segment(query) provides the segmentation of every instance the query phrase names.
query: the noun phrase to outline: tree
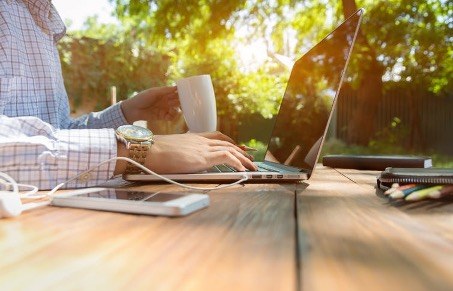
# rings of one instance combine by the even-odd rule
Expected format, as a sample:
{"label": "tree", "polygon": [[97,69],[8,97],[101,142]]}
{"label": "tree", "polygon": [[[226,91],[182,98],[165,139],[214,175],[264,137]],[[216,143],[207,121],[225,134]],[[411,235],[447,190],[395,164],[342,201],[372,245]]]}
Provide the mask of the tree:
{"label": "tree", "polygon": [[272,77],[271,73],[275,66],[271,63],[267,63],[263,67],[252,73],[242,71],[237,61],[237,51],[234,45],[235,39],[235,29],[232,25],[230,18],[245,5],[245,1],[182,1],[175,5],[174,1],[128,1],[116,0],[116,13],[126,29],[133,32],[141,44],[155,48],[163,53],[168,52],[171,58],[171,64],[167,76],[170,82],[182,77],[199,74],[211,74],[213,81],[216,95],[220,129],[231,136],[237,137],[237,125],[242,115],[257,112],[269,119],[276,113],[284,88],[279,85],[270,86],[283,76]]}
{"label": "tree", "polygon": [[[375,137],[374,111],[384,95],[394,92],[393,88],[407,88],[404,92],[414,97],[408,103],[413,113],[408,127],[416,129],[419,122],[417,98],[430,98],[434,96],[448,98],[453,90],[451,79],[453,64],[452,51],[453,5],[451,1],[439,0],[390,0],[386,1],[356,0],[297,1],[291,0],[260,1],[256,0],[205,0],[197,1],[185,0],[176,2],[169,0],[110,0],[116,7],[116,14],[121,23],[121,31],[113,37],[113,43],[121,44],[125,51],[133,50],[138,59],[155,58],[154,67],[161,61],[167,63],[156,71],[163,76],[161,81],[172,83],[175,79],[193,74],[210,73],[213,77],[219,107],[219,116],[225,123],[231,120],[236,124],[245,115],[259,112],[264,117],[268,118],[276,112],[289,70],[283,65],[281,55],[293,60],[299,57],[360,6],[367,10],[346,81],[351,93],[359,95],[356,114],[350,122],[348,142],[366,145]],[[264,40],[270,57],[257,67],[245,68],[238,60],[238,46]],[[417,143],[416,131],[412,131],[412,145]],[[228,134],[235,133],[233,127]],[[124,54],[121,58],[131,59]],[[134,71],[141,68],[136,65]],[[151,70],[142,73],[151,74]]]}
{"label": "tree", "polygon": [[134,41],[126,41],[125,32],[114,25],[99,25],[95,17],[87,19],[83,31],[75,31],[58,43],[63,73],[65,77],[65,84],[73,110],[80,110],[85,111],[100,110],[110,105],[109,90],[110,86],[117,86],[119,100],[125,99],[134,93],[148,87],[157,86],[162,86],[166,81],[165,75],[169,65],[169,57],[149,48],[139,48]]}
{"label": "tree", "polygon": [[[385,69],[383,65],[378,62],[376,51],[370,44],[365,34],[360,30],[357,37],[356,43],[356,54],[359,53],[360,65],[359,71],[361,74],[357,91],[358,99],[356,113],[350,123],[351,125],[348,129],[348,142],[366,146],[369,142],[373,134],[376,130],[376,126],[372,117],[382,98],[383,90],[383,86],[382,77]],[[342,0],[343,6],[343,14],[345,19],[352,15],[357,10],[357,6],[354,0]]]}

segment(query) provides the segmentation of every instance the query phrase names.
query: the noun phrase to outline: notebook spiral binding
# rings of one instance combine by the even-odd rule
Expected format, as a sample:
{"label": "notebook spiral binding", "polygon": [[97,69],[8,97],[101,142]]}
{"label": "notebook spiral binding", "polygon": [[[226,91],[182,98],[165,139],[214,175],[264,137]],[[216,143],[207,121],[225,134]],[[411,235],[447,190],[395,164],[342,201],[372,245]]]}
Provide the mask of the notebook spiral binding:
{"label": "notebook spiral binding", "polygon": [[409,177],[405,178],[380,178],[381,182],[386,183],[395,183],[410,184],[414,183],[419,184],[453,184],[453,178],[443,178],[437,177],[439,178],[427,177]]}

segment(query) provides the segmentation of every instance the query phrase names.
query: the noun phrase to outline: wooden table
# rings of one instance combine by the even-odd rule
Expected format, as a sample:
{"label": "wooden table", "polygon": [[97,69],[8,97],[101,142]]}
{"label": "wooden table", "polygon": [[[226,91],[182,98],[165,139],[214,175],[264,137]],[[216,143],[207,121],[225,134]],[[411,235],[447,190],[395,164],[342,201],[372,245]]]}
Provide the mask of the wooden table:
{"label": "wooden table", "polygon": [[[351,170],[337,170],[320,167],[307,184],[288,185],[250,184],[211,192],[211,206],[184,218],[167,218],[124,214],[65,208],[47,207],[30,212],[14,219],[0,220],[0,290],[237,290],[453,290],[453,199],[405,204],[388,202],[374,187],[377,172],[362,172]],[[144,185],[137,189],[179,189],[166,185]]]}

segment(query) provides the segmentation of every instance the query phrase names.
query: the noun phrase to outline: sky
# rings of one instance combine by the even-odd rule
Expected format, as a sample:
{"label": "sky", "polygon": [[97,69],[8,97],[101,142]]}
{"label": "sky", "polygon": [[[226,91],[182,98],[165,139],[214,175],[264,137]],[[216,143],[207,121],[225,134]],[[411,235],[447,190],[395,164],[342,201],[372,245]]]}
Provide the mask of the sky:
{"label": "sky", "polygon": [[104,23],[111,23],[115,22],[115,18],[112,17],[111,14],[113,10],[113,6],[106,0],[79,0],[75,1],[71,0],[52,0],[53,5],[55,6],[63,20],[64,20],[66,24],[66,20],[72,20],[72,25],[68,28],[71,30],[80,29],[88,16],[92,16],[97,14],[99,18],[99,22]]}

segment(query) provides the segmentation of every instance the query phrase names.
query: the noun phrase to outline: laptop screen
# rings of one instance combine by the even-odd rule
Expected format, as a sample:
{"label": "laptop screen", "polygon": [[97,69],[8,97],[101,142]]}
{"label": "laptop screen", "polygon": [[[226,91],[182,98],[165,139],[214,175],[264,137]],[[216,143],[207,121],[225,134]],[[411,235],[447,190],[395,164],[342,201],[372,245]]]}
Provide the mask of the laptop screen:
{"label": "laptop screen", "polygon": [[301,169],[308,170],[310,174],[317,160],[330,117],[341,83],[355,39],[355,38],[363,11],[359,10],[319,43],[299,59],[293,66],[287,86],[274,127],[265,158],[266,162],[276,162]]}

